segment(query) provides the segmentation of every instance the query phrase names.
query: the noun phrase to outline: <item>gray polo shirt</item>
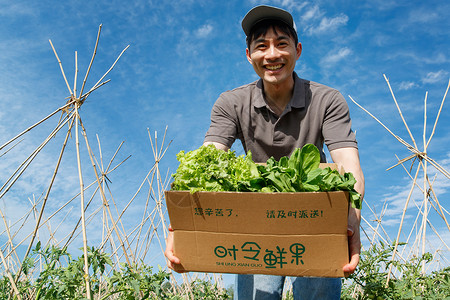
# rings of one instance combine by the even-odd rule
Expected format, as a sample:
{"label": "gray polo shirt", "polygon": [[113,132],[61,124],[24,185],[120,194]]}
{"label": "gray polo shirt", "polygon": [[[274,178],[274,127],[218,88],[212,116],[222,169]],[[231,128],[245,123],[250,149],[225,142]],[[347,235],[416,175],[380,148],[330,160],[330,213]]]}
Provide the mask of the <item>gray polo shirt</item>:
{"label": "gray polo shirt", "polygon": [[321,84],[301,79],[294,73],[295,82],[293,96],[282,114],[278,116],[271,110],[264,99],[263,90],[263,80],[259,80],[226,92],[222,93],[212,108],[211,117],[211,125],[205,136],[205,142],[217,142],[231,147],[236,139],[240,139],[246,152],[251,151],[253,160],[257,162],[266,162],[268,158],[273,157],[278,160],[283,156],[290,156],[295,148],[299,148],[308,143],[316,145],[321,153],[321,161],[325,163],[326,157],[323,151],[324,142],[329,150],[345,147],[357,147],[355,135],[351,129],[351,121],[348,106],[343,96],[336,90]]}

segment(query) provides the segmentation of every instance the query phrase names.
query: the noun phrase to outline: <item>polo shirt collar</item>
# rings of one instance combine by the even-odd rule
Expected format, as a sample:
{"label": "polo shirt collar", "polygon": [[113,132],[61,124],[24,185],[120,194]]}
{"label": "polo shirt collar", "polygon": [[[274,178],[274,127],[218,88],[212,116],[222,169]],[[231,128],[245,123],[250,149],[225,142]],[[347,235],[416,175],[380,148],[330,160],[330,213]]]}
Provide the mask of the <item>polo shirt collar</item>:
{"label": "polo shirt collar", "polygon": [[[305,89],[304,80],[298,77],[295,71],[293,74],[294,78],[294,90],[293,95],[290,101],[286,107],[291,107],[300,108],[305,107]],[[261,108],[267,106],[263,94],[263,83],[262,79],[259,79],[256,84],[257,88],[255,92],[257,93],[255,96],[254,107]]]}

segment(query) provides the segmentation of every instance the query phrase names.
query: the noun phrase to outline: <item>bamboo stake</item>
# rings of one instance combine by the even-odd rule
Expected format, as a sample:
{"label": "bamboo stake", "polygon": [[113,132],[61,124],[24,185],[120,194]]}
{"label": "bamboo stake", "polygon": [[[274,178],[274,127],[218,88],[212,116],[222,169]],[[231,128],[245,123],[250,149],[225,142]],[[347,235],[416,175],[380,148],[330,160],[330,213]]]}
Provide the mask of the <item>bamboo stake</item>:
{"label": "bamboo stake", "polygon": [[[106,173],[109,173],[109,171],[108,171],[111,165],[119,151],[124,143],[124,141],[122,141],[116,150],[114,154],[110,160],[107,167],[106,168]],[[130,154],[127,159],[131,156]]]}
{"label": "bamboo stake", "polygon": [[110,79],[109,79],[104,82],[103,82],[97,86],[92,88],[91,90],[87,92],[83,95],[82,95],[80,99],[81,99],[81,103],[84,103],[88,96],[93,92],[102,86],[108,83],[109,81],[110,83]]}
{"label": "bamboo stake", "polygon": [[79,121],[78,104],[75,104],[75,116],[76,120],[75,127],[76,149],[77,156],[78,174],[80,186],[81,214],[82,225],[83,241],[84,265],[86,292],[86,296],[89,300],[92,298],[90,285],[89,266],[88,258],[87,241],[85,213],[84,196],[84,186],[82,174],[81,161],[80,153],[79,136]]}
{"label": "bamboo stake", "polygon": [[[439,212],[430,200],[430,203],[436,211],[438,214],[444,221],[449,231],[450,231],[450,226],[445,216],[444,210],[445,210],[439,202],[437,196],[434,191],[433,185],[430,181],[428,175],[426,178],[428,183],[429,189],[428,195],[430,191],[433,195],[432,199],[433,198],[437,205],[439,209]],[[409,177],[413,180],[413,178],[409,172],[407,170],[403,164],[402,165],[402,166]],[[425,192],[419,184],[415,185],[419,188],[422,193],[426,193]],[[436,177],[438,175],[435,175],[435,179]],[[447,210],[445,212],[448,214]],[[396,155],[397,159],[399,158]]]}
{"label": "bamboo stake", "polygon": [[130,46],[131,45],[127,45],[122,51],[116,59],[114,63],[112,65],[106,72],[97,82],[91,89],[90,91],[93,91],[91,90],[97,87],[97,86],[106,76],[114,67],[120,58],[123,54]]}
{"label": "bamboo stake", "polygon": [[12,236],[11,235],[10,228],[7,223],[6,218],[2,211],[3,210],[0,210],[0,214],[5,225],[6,233],[7,231],[8,240],[7,242],[10,246],[12,248],[14,247],[13,242]]}
{"label": "bamboo stake", "polygon": [[12,142],[26,133],[30,131],[50,118],[54,115],[68,107],[74,103],[74,101],[70,101],[63,106],[59,108],[50,114],[34,124],[23,131],[14,137],[12,138],[1,146],[0,145],[0,150],[1,150]]}
{"label": "bamboo stake", "polygon": [[[450,250],[446,243],[444,241],[431,223],[429,219],[426,219],[427,224],[430,226],[433,231],[441,241],[445,247],[449,249]],[[418,212],[414,226],[416,226],[419,216],[422,215],[422,218],[425,214],[426,215],[430,212],[428,211],[422,212],[422,208],[425,205],[422,203],[422,207],[417,207],[418,208]],[[414,245],[417,244],[419,244],[420,239],[423,238],[423,228],[424,224],[422,223],[420,228],[419,231],[421,234],[417,235],[415,242],[414,240]],[[414,227],[413,227],[410,234],[410,237],[414,229]],[[418,256],[418,253],[415,255]],[[422,254],[425,253],[424,251]],[[414,249],[413,246],[412,249]]]}
{"label": "bamboo stake", "polygon": [[[12,235],[13,240],[17,234],[24,226],[30,215],[33,211],[34,207],[33,207],[27,211],[23,216],[9,226],[7,227],[10,228],[10,229],[16,226],[19,222],[23,220],[22,224],[21,225],[17,231]],[[0,236],[7,232],[7,230],[6,229],[1,232],[0,231]],[[6,222],[5,220],[4,222]]]}
{"label": "bamboo stake", "polygon": [[80,100],[82,98],[81,96],[83,93],[86,82],[91,68],[93,64],[94,59],[96,55],[98,45],[101,31],[102,25],[101,23],[99,26],[96,42],[94,48],[93,55],[92,55],[90,63],[87,69],[80,92],[79,96]]}
{"label": "bamboo stake", "polygon": [[[147,212],[152,190],[152,185],[154,178],[154,172],[152,172],[152,177],[150,182],[149,183],[149,190],[146,198],[146,202],[144,208],[143,214],[142,215],[142,219],[139,228],[137,236],[138,236],[135,249],[135,253],[137,253],[137,250],[139,245],[140,237],[144,223],[145,225],[144,220],[146,217]],[[154,170],[154,166],[150,169],[153,170]],[[148,174],[147,177],[145,178],[148,178]]]}
{"label": "bamboo stake", "polygon": [[45,146],[59,131],[69,120],[69,118],[67,118],[64,123],[59,124],[50,134],[28,157],[13,173],[3,185],[0,189],[0,199],[6,194],[13,185],[19,178],[28,167],[38,154]]}
{"label": "bamboo stake", "polygon": [[74,78],[73,93],[75,99],[77,92],[77,84],[78,68],[78,64],[77,51],[75,51],[75,73]]}
{"label": "bamboo stake", "polygon": [[[420,166],[418,166],[417,169],[414,179],[414,182],[411,188],[403,209],[402,216],[398,232],[397,237],[395,241],[395,244],[391,261],[394,261],[396,255],[400,237],[400,235],[402,228],[407,208],[412,195],[412,193],[414,189],[415,183],[419,174]],[[393,264],[390,264],[387,276],[386,284],[385,286],[387,287],[389,282]]]}
{"label": "bamboo stake", "polygon": [[437,117],[436,117],[434,125],[431,133],[427,143],[426,145],[428,146],[433,136],[434,136],[435,130],[437,126],[438,121],[442,110],[446,97],[450,87],[450,79],[448,84],[442,100],[441,103],[440,107],[438,111]]}
{"label": "bamboo stake", "polygon": [[70,87],[66,77],[63,69],[61,60],[60,60],[56,51],[50,39],[49,42],[57,59],[59,66],[67,87],[71,96],[74,96],[74,94]]}
{"label": "bamboo stake", "polygon": [[[151,173],[153,171],[149,171],[146,176],[144,180],[142,182],[140,186],[131,199],[126,206],[125,209],[130,205],[140,192],[140,191],[145,183],[146,180]],[[107,235],[107,238],[109,238],[109,236],[112,232],[113,231],[109,231]],[[103,242],[102,245],[99,247],[103,247]],[[121,216],[120,214],[119,219]]]}
{"label": "bamboo stake", "polygon": [[[46,222],[50,220],[52,218],[60,211],[66,206],[79,196],[79,192],[78,194],[59,208],[51,215],[44,221],[41,221],[39,226],[38,229],[39,229],[46,224]],[[13,251],[14,252],[16,248],[24,243],[33,233],[33,231],[26,236],[18,243],[16,245],[13,249],[14,250],[8,253],[8,254],[6,257],[10,256]],[[84,189],[86,190],[96,182],[92,183]],[[26,215],[28,215],[33,211],[33,207],[32,209],[30,209]],[[18,231],[11,237],[14,238],[16,234],[17,236]],[[26,220],[22,223],[21,229],[24,225]],[[89,204],[89,202],[87,206],[88,208]],[[66,247],[67,245],[63,246]],[[23,218],[22,216],[21,220]]]}
{"label": "bamboo stake", "polygon": [[[417,214],[411,229],[407,238],[406,239],[405,243],[408,244],[409,244],[411,238],[414,232],[414,231],[417,227],[418,222],[420,215],[420,213],[419,213]],[[416,232],[416,239],[413,243],[413,245],[416,244],[418,236]],[[413,199],[413,201],[414,203],[420,212],[421,208],[417,206],[417,205]],[[403,255],[406,250],[404,247],[401,253]],[[411,249],[415,249],[415,247],[413,246],[409,248]],[[410,255],[412,254],[408,255],[406,256],[408,257],[412,256]]]}
{"label": "bamboo stake", "polygon": [[24,140],[22,139],[13,145],[3,153],[1,155],[0,153],[0,158],[5,155],[10,151],[13,149]]}
{"label": "bamboo stake", "polygon": [[375,120],[381,125],[395,138],[409,150],[415,154],[417,156],[427,161],[432,165],[440,172],[445,176],[450,179],[450,173],[447,171],[432,159],[412,146],[410,145],[398,136],[396,135],[377,118],[367,110],[358,103],[350,96],[348,97],[359,107],[367,113]]}
{"label": "bamboo stake", "polygon": [[22,298],[16,284],[12,275],[8,267],[8,265],[4,256],[2,249],[0,249],[0,257],[5,269],[4,272],[5,272],[12,287],[12,289],[14,293],[19,300],[23,299]]}
{"label": "bamboo stake", "polygon": [[385,125],[377,118],[367,110],[358,103],[349,95],[349,97],[354,103],[368,114],[382,126],[386,130],[395,138],[401,143],[407,147],[408,149],[412,151],[411,149],[415,149],[414,147],[410,145],[398,136],[395,134]]}
{"label": "bamboo stake", "polygon": [[[435,193],[433,188],[431,188],[431,192],[433,193],[433,197],[438,206],[440,210],[440,215],[443,219],[449,231],[450,231],[450,226],[447,220],[443,211],[443,208],[439,202],[437,197]],[[428,184],[431,186],[433,186],[430,183]]]}
{"label": "bamboo stake", "polygon": [[[72,239],[73,238],[74,240],[75,236],[76,238],[75,233],[82,220],[80,215],[74,228],[71,233],[67,235],[67,240],[64,246],[65,247],[67,247]],[[88,202],[85,207],[85,212],[86,212],[92,202],[93,199],[97,192],[98,188],[97,186],[94,192],[91,196]],[[79,197],[77,196],[82,194],[81,193],[77,193],[79,194],[75,197]],[[97,183],[95,182],[90,185]],[[64,240],[65,240],[65,238],[61,239]]]}
{"label": "bamboo stake", "polygon": [[110,209],[108,201],[105,196],[104,191],[101,187],[100,181],[95,163],[92,156],[92,150],[90,146],[88,141],[86,132],[84,127],[80,119],[80,124],[85,141],[88,151],[92,166],[99,186],[100,194],[102,197],[103,203],[105,206],[108,212],[110,218],[113,223],[113,227],[119,240],[124,251],[124,254],[128,264],[132,265],[131,264],[129,260],[128,255],[126,252],[121,236],[115,222]]}
{"label": "bamboo stake", "polygon": [[[98,134],[96,134],[97,141],[99,153],[100,161],[100,166],[102,173],[102,175],[105,174],[105,171],[103,163],[103,156],[100,140]],[[98,162],[97,163],[98,165]]]}
{"label": "bamboo stake", "polygon": [[[121,227],[124,234],[124,241],[126,242],[127,246],[128,247],[125,249],[124,247],[125,253],[129,253],[126,250],[127,249],[128,249],[131,257],[131,260],[135,261],[135,256],[131,248],[131,246],[128,239],[128,236],[124,227],[122,220],[122,218],[118,219],[119,222]],[[108,185],[104,180],[103,182],[105,183],[108,190],[110,194],[111,200],[116,211],[117,215],[119,215],[119,212],[115,201],[111,191]],[[124,245],[125,247],[125,243],[124,242],[120,242]]]}
{"label": "bamboo stake", "polygon": [[392,96],[395,103],[398,111],[403,122],[407,130],[414,145],[414,148],[418,149],[414,138],[408,126],[400,108],[397,101],[390,84],[388,79],[384,73],[383,75],[387,83]]}
{"label": "bamboo stake", "polygon": [[[9,245],[11,250],[7,255],[5,258],[9,258],[9,256],[14,254],[15,257],[17,261],[20,261],[18,256],[15,250],[17,247],[23,243],[23,241],[17,244],[15,245],[17,246],[11,247],[14,245],[11,245],[10,241],[14,239],[15,237],[24,226],[29,217],[32,212],[32,209],[25,214],[25,215],[12,225],[8,226],[8,229],[5,229],[0,235],[1,235],[9,230],[17,224],[21,220],[25,218],[20,227],[12,236],[5,244],[6,246]],[[4,222],[6,223],[5,219]]]}
{"label": "bamboo stake", "polygon": [[[165,153],[165,151],[161,154],[163,148],[162,148],[164,143],[167,131],[167,125],[163,137],[163,143],[162,143],[160,152],[158,154],[157,145],[157,132],[155,132],[155,146],[153,149],[153,144],[151,138],[150,139],[154,155],[155,161],[156,170],[157,178],[157,182],[161,182],[160,176],[159,165],[160,160],[162,159]],[[166,234],[168,230],[163,222],[163,230],[164,236],[166,239]],[[159,184],[158,187],[158,194],[160,195],[164,194],[163,193]],[[155,204],[159,207],[161,206],[162,200],[158,202]],[[162,213],[160,211],[160,216],[162,220],[164,218]],[[170,146],[171,141],[166,148],[166,151],[169,146]]]}
{"label": "bamboo stake", "polygon": [[[99,187],[97,186],[91,198],[86,206],[86,210],[88,208],[93,198],[97,191],[98,191]],[[113,171],[117,168],[129,158],[128,156],[127,158],[120,163],[115,167],[107,172],[107,174],[111,173]],[[73,236],[74,231],[73,230],[72,234],[69,234],[70,236],[64,247],[68,246],[69,241],[70,241]],[[85,191],[92,186],[98,182],[95,179],[90,185],[85,188]],[[64,205],[64,206],[68,204],[80,195],[80,193],[79,193],[76,195]],[[75,228],[75,231],[81,221],[81,218],[80,218]],[[61,208],[59,210],[55,212],[52,216],[56,214]]]}
{"label": "bamboo stake", "polygon": [[443,245],[448,250],[446,251],[450,251],[450,248],[445,241],[441,236],[434,226],[432,224],[428,218],[427,222],[430,227],[439,239]]}
{"label": "bamboo stake", "polygon": [[[35,239],[39,227],[39,223],[42,217],[46,202],[58,170],[64,151],[68,138],[71,127],[72,126],[68,126],[70,127],[66,136],[59,158],[57,162],[53,176],[48,189],[47,188],[47,193],[45,198],[44,199],[38,219],[36,222],[35,230],[34,230],[28,247],[25,253],[21,266],[18,271],[15,278],[15,282],[17,283],[20,277],[23,265],[23,263],[26,259],[28,256]],[[67,118],[66,122],[63,123],[62,126],[70,119]],[[73,120],[72,118],[72,123],[70,124],[73,124]],[[55,133],[59,131],[59,128]],[[25,170],[24,168],[23,171]]]}
{"label": "bamboo stake", "polygon": [[[62,127],[65,123],[59,125],[35,151],[25,160],[7,181],[0,189],[0,191],[4,190],[0,195],[0,200],[4,196],[18,179],[23,173],[31,163],[37,155],[49,141]],[[6,229],[11,247],[14,248],[11,235],[8,224],[6,224],[6,220],[3,213],[0,208],[0,214],[5,224],[5,229]],[[16,276],[16,284],[20,273],[20,268]],[[19,173],[19,171],[22,167],[22,169]],[[14,175],[16,177],[13,179]]]}
{"label": "bamboo stake", "polygon": [[[381,236],[378,231],[381,226],[381,222],[384,215],[383,212],[384,212],[384,208],[386,204],[386,200],[383,205],[380,217],[378,217],[376,213],[372,210],[368,204],[367,205],[372,212],[375,217],[375,220],[371,220],[377,222],[376,228],[374,228],[369,224],[368,224],[371,228],[373,232],[373,236],[371,240],[370,246],[371,246],[375,243],[375,239],[376,235],[379,235],[381,238]],[[366,223],[368,223],[367,220]]]}
{"label": "bamboo stake", "polygon": [[[423,229],[422,238],[422,254],[426,253],[426,233],[428,214],[428,206],[427,177],[428,177],[427,170],[427,162],[426,159],[423,163],[423,198],[424,196],[423,203],[424,207],[422,219],[422,231]],[[426,130],[427,126],[427,100],[428,92],[426,92],[424,103],[424,116],[423,137],[424,153],[427,153]],[[425,274],[425,260],[422,263],[422,274]]]}

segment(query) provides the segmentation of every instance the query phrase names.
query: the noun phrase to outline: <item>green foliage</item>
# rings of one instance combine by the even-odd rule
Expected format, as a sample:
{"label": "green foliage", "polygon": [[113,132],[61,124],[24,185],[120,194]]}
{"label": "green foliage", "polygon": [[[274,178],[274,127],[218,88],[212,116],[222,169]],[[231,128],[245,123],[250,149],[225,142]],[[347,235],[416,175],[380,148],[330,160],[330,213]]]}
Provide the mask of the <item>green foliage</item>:
{"label": "green foliage", "polygon": [[[226,290],[222,289],[215,284],[212,284],[209,282],[201,280],[197,280],[192,283],[191,284],[190,288],[192,291],[191,296],[195,299],[209,300],[224,299],[231,299]],[[184,299],[182,298],[176,298],[179,299]]]}
{"label": "green foliage", "polygon": [[[419,257],[415,257],[408,261],[398,261],[390,262],[394,248],[393,246],[380,242],[380,245],[373,244],[367,251],[362,252],[361,259],[357,271],[346,280],[343,289],[341,299],[450,299],[450,268],[447,268],[427,274],[422,274],[422,263],[428,264],[432,261],[432,256],[429,252]],[[387,271],[391,263],[402,275],[398,278],[391,278],[386,287]]]}
{"label": "green foliage", "polygon": [[226,152],[215,148],[213,145],[203,146],[198,149],[186,153],[182,150],[177,156],[180,164],[175,174],[173,174],[174,180],[172,190],[209,191],[261,192],[307,192],[330,191],[349,191],[352,207],[361,208],[361,202],[360,195],[353,189],[356,181],[352,173],[339,174],[339,172],[328,167],[324,169],[319,168],[320,160],[320,153],[316,146],[308,144],[299,149],[295,149],[290,157],[282,157],[278,162],[273,158],[269,159],[265,165],[257,165],[252,160],[250,151],[246,156],[236,156],[234,152],[230,150]]}
{"label": "green foliage", "polygon": [[[366,251],[362,252],[360,263],[356,272],[344,281],[341,299],[384,299],[388,300],[401,299],[450,299],[450,267],[422,275],[422,263],[429,264],[432,260],[432,255],[427,253],[419,257],[415,257],[408,261],[393,261],[393,268],[399,271],[401,275],[396,278],[392,276],[386,287],[387,270],[391,264],[393,246],[381,242],[372,246]],[[94,248],[89,248],[88,259],[90,267],[89,274],[92,299],[122,299],[126,300],[143,299],[162,299],[173,300],[196,299],[210,300],[221,299],[232,299],[233,293],[232,288],[224,289],[208,281],[197,280],[186,286],[173,286],[169,280],[170,274],[160,268],[156,273],[152,273],[152,268],[142,263],[138,265],[122,264],[119,270],[112,269],[112,262],[109,255]],[[22,299],[86,299],[86,293],[84,271],[84,256],[74,260],[66,249],[53,246],[42,248],[39,242],[32,253],[34,258],[26,261],[23,267],[23,277],[16,284]],[[12,289],[10,281],[6,275],[0,278],[0,299],[10,299]],[[35,259],[41,259],[43,263],[43,270],[33,279],[30,275]],[[283,299],[293,299],[292,291],[288,291]],[[13,295],[13,299],[18,299]]]}
{"label": "green foliage", "polygon": [[[36,295],[36,299],[55,299],[59,298],[66,299],[85,299],[86,291],[85,285],[84,254],[76,260],[72,259],[66,248],[60,248],[53,246],[40,249],[39,242],[33,252],[44,259],[44,269],[39,275],[35,282]],[[92,296],[99,288],[99,280],[105,271],[106,267],[113,265],[109,255],[93,248],[88,248],[88,263],[91,268],[90,276],[91,288],[89,292]]]}
{"label": "green foliage", "polygon": [[169,274],[160,268],[157,274],[152,274],[152,268],[143,264],[139,266],[135,265],[131,266],[127,264],[122,264],[120,271],[114,270],[112,276],[107,279],[108,283],[108,290],[112,291],[101,299],[109,299],[109,297],[115,294],[119,294],[121,299],[128,299],[132,300],[137,299],[171,299],[171,293],[168,288],[164,288],[164,284],[169,278]]}
{"label": "green foliage", "polygon": [[[152,267],[143,264],[137,265],[122,264],[119,270],[114,270],[110,256],[93,247],[88,249],[89,277],[91,299],[119,299],[124,300],[147,299],[155,300],[164,299],[172,300],[191,299],[230,299],[227,291],[210,282],[197,280],[193,282],[187,287],[173,287],[169,280],[170,274],[160,268],[157,273],[152,273]],[[39,241],[32,253],[24,263],[22,269],[24,277],[19,280],[16,285],[23,300],[24,299],[87,299],[84,266],[84,255],[76,259],[72,259],[66,248],[59,248],[54,246],[42,248]],[[6,275],[0,278],[0,299],[11,299],[10,295],[17,299],[16,295],[12,293],[12,288],[10,280]],[[29,277],[29,271],[33,269],[34,263],[37,259],[43,260],[43,270],[34,278]]]}

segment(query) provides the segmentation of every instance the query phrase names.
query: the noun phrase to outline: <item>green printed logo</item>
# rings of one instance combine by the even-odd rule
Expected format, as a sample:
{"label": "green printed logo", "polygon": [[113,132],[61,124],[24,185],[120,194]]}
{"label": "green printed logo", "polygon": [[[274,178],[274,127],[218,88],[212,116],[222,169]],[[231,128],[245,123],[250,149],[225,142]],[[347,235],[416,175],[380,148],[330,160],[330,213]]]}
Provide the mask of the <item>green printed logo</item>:
{"label": "green printed logo", "polygon": [[[305,253],[306,249],[304,245],[300,243],[294,243],[289,246],[289,252],[283,247],[275,246],[275,249],[266,249],[262,250],[258,243],[249,241],[244,243],[239,247],[233,244],[231,247],[226,247],[222,245],[216,246],[214,249],[214,253],[216,257],[222,259],[231,258],[232,262],[229,261],[225,262],[217,262],[217,265],[238,266],[258,266],[272,269],[277,268],[282,269],[286,264],[303,265],[302,255]],[[237,260],[241,261],[243,260],[248,262],[233,263]]]}

